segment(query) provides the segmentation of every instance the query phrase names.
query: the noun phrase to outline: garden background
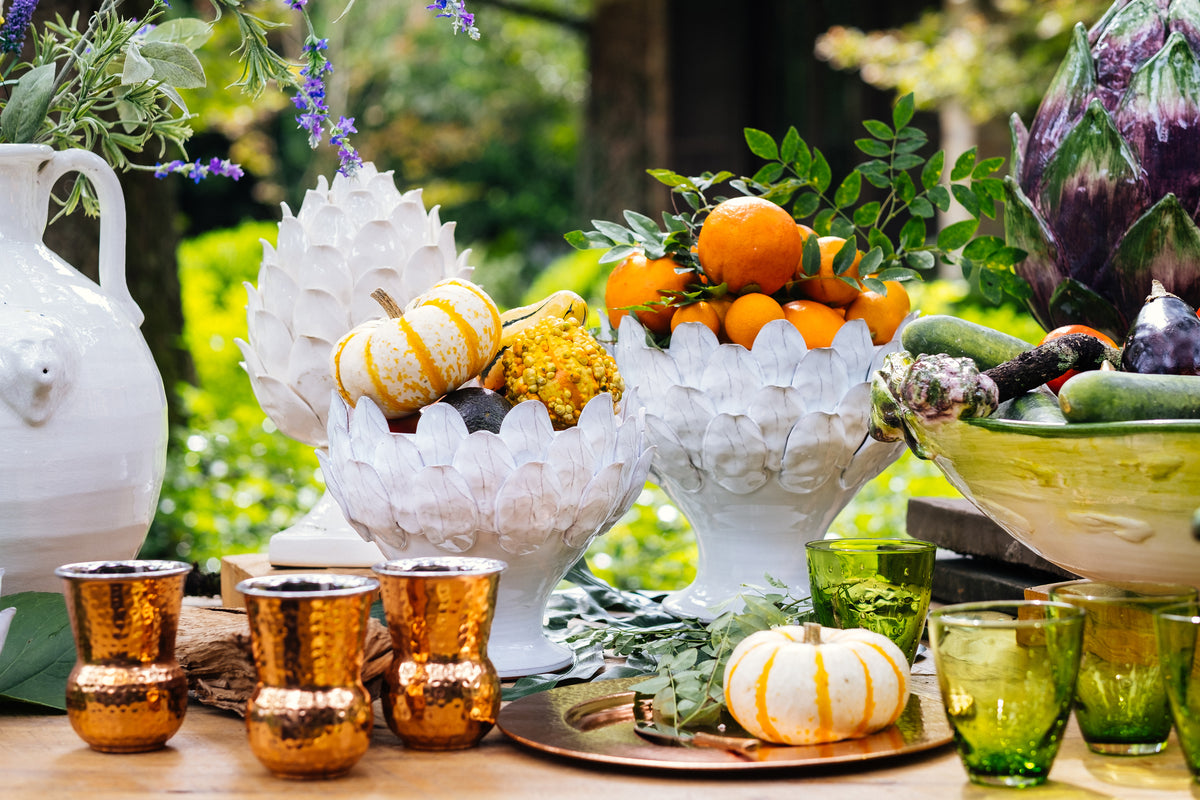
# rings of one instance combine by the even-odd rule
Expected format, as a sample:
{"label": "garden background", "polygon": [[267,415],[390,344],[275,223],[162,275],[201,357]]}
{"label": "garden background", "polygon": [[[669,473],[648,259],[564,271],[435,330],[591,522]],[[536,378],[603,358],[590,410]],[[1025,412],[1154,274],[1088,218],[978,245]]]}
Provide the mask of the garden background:
{"label": "garden background", "polygon": [[[1008,155],[1007,118],[1015,112],[1028,122],[1064,51],[1073,22],[1093,23],[1108,4],[1093,0],[909,0],[467,0],[482,37],[454,36],[419,3],[309,0],[335,66],[328,101],[334,113],[356,118],[355,145],[403,190],[422,187],[425,203],[455,224],[458,249],[471,249],[476,278],[505,309],[531,301],[557,288],[573,288],[600,309],[606,272],[595,251],[573,252],[562,235],[630,209],[658,218],[670,198],[645,171],[659,167],[690,175],[725,170],[748,176],[759,166],[744,144],[743,128],[754,127],[780,137],[789,125],[826,154],[835,175],[843,175],[859,161],[852,145],[865,118],[888,118],[894,96],[913,91],[921,109],[916,121],[951,158],[977,144],[982,156]],[[286,95],[269,92],[252,101],[230,88],[240,68],[228,54],[238,34],[222,19],[211,44],[202,50],[209,87],[186,94],[198,134],[188,146],[191,157],[228,156],[248,173],[237,183],[214,178],[200,184],[123,174],[130,219],[130,287],[148,317],[143,329],[163,373],[172,413],[167,473],[155,521],[140,556],[183,559],[215,574],[222,556],[262,550],[270,536],[302,515],[324,491],[313,450],[276,432],[255,401],[233,339],[246,337],[245,282],[255,283],[264,240],[273,243],[283,201],[295,211],[320,174],[332,177],[338,163],[331,147],[311,152]],[[588,551],[593,570],[621,588],[676,589],[691,580],[696,548],[685,518],[650,484],[627,516]],[[907,496],[956,495],[936,468],[907,454],[865,488],[832,525],[836,535],[903,535]],[[989,305],[958,276],[950,273],[913,289],[914,305],[927,313],[952,312],[1036,342],[1042,332],[1021,307]],[[50,227],[46,242],[73,264],[94,264],[94,222],[75,215]],[[294,25],[276,29],[280,50],[298,59],[305,32]],[[255,12],[287,24],[297,19],[282,0],[260,0]],[[82,4],[43,0],[37,14],[71,13]]]}

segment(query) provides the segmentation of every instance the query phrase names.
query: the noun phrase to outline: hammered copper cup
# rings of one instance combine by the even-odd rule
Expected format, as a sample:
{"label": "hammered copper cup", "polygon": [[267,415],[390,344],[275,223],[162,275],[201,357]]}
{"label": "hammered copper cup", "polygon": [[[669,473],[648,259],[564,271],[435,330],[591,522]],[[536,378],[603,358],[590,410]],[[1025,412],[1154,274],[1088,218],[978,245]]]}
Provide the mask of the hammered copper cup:
{"label": "hammered copper cup", "polygon": [[393,645],[393,661],[386,672],[382,703],[387,725],[410,748],[424,750],[451,750],[475,746],[495,724],[500,708],[501,695],[498,674],[487,655],[487,644],[494,613],[499,577],[506,564],[498,560],[463,557],[396,559],[372,567],[381,580],[383,602]]}
{"label": "hammered copper cup", "polygon": [[64,595],[76,645],[76,663],[68,679],[66,690],[67,713],[75,732],[94,750],[117,753],[138,752],[161,748],[181,727],[187,708],[187,679],[173,653],[184,591],[184,579],[192,567],[180,561],[132,560],[77,563],[61,566],[54,571],[64,582]]}
{"label": "hammered copper cup", "polygon": [[245,712],[250,749],[265,767],[279,777],[301,779],[337,777],[349,771],[368,749],[373,721],[372,700],[361,679],[370,608],[380,583],[371,577],[330,574],[299,574],[248,579],[235,587],[244,595],[258,680]]}

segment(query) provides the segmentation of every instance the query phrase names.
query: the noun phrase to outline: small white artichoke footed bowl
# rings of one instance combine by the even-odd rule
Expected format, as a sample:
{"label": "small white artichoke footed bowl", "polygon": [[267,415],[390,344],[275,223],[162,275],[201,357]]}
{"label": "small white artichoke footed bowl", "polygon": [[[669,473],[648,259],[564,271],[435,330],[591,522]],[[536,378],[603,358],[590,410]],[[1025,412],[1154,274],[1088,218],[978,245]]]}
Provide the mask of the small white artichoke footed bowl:
{"label": "small white artichoke footed bowl", "polygon": [[[402,307],[442,278],[469,278],[473,270],[466,262],[470,251],[456,252],[453,223],[441,223],[437,207],[427,211],[419,188],[401,194],[390,171],[380,172],[368,161],[353,178],[337,174],[331,184],[321,175],[316,188],[308,191],[296,215],[283,203],[276,248],[265,242],[257,288],[247,283],[248,341],[237,340],[254,393],[265,413],[283,434],[318,449],[326,448],[326,422],[334,383],[329,366],[332,346],[357,324],[384,314],[370,294],[381,287]],[[299,566],[366,567],[379,560],[379,550],[352,530],[327,492],[303,518],[270,539],[269,560],[276,565]]]}
{"label": "small white artichoke footed bowl", "polygon": [[903,443],[879,443],[869,437],[870,379],[887,354],[900,350],[899,331],[887,345],[873,346],[865,323],[858,319],[842,326],[831,347],[809,350],[797,329],[785,320],[771,321],[760,331],[751,350],[735,344],[721,344],[709,329],[698,323],[684,323],[674,332],[668,350],[647,345],[643,329],[631,315],[621,321],[615,356],[628,390],[626,404],[644,408],[648,439],[657,448],[650,475],[687,517],[695,533],[699,552],[696,578],[690,586],[667,597],[664,605],[676,615],[712,620],[748,585],[764,586],[766,574],[786,584],[796,597],[809,595],[805,543],[824,536],[835,517],[864,485],[902,455]]}
{"label": "small white artichoke footed bowl", "polygon": [[605,532],[629,509],[646,482],[653,454],[639,413],[617,415],[610,394],[597,396],[585,406],[575,427],[555,432],[544,404],[534,401],[519,402],[506,416],[498,434],[480,430],[469,434],[458,412],[445,403],[425,407],[414,434],[391,433],[381,411],[368,399],[360,399],[352,409],[335,393],[330,404],[327,453],[317,452],[329,491],[355,530],[367,541],[375,541],[387,559],[456,555],[498,559],[508,564],[501,576],[488,654],[502,678],[553,671],[572,664],[573,651],[546,638],[542,620],[552,591],[594,538]]}

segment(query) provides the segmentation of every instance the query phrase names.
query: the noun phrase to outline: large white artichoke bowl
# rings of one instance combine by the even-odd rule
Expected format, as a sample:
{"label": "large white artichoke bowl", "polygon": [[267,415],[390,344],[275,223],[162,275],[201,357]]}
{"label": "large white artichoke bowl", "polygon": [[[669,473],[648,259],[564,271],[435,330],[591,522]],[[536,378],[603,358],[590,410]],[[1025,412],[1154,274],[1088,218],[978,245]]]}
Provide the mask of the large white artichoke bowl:
{"label": "large white artichoke bowl", "polygon": [[544,404],[534,401],[518,403],[503,421],[499,434],[483,431],[469,433],[459,413],[447,404],[433,404],[423,409],[415,434],[391,433],[381,411],[365,397],[352,410],[335,394],[331,401],[327,453],[317,452],[330,492],[355,529],[391,559],[455,554],[498,559],[508,563],[501,577],[488,654],[502,678],[539,673],[570,665],[573,655],[569,649],[546,638],[542,622],[551,592],[595,537],[605,532],[628,510],[646,482],[653,454],[640,414],[616,415],[610,394],[599,395],[586,405],[576,426],[555,432]]}
{"label": "large white artichoke bowl", "polygon": [[[308,191],[296,215],[283,203],[276,247],[265,242],[257,288],[247,282],[248,341],[237,340],[256,398],[281,433],[319,449],[326,448],[330,392],[335,388],[330,369],[330,353],[335,343],[354,326],[384,313],[370,293],[380,287],[402,306],[443,278],[469,278],[474,269],[466,264],[470,252],[456,253],[453,223],[440,223],[437,207],[427,212],[419,188],[403,193],[396,188],[391,171],[380,173],[372,163],[365,163],[353,179],[337,174],[331,184],[321,175],[316,189]],[[273,564],[300,566],[367,566],[378,560],[378,549],[358,537],[326,492],[305,518],[272,538],[268,553]]]}
{"label": "large white artichoke bowl", "polygon": [[678,327],[667,350],[647,344],[642,327],[630,316],[623,318],[614,355],[629,390],[626,403],[644,408],[648,439],[656,447],[652,477],[687,517],[696,535],[699,553],[696,578],[690,586],[669,596],[664,605],[679,615],[713,620],[747,585],[764,585],[766,575],[785,583],[798,598],[809,594],[805,542],[823,537],[836,516],[862,487],[901,455],[903,444],[877,442],[868,436],[871,377],[886,355],[900,349],[899,330],[887,345],[873,346],[866,325],[860,319],[845,324],[830,347],[809,350],[797,329],[784,319],[764,325],[751,350],[735,344],[722,344],[706,326],[689,322]]}

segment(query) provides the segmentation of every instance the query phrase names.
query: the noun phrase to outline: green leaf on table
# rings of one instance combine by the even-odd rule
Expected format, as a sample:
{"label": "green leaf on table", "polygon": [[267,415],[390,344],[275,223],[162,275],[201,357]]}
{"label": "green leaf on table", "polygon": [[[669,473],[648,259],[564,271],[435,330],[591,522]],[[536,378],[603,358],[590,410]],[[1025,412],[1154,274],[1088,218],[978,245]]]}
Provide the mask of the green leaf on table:
{"label": "green leaf on table", "polygon": [[6,596],[0,600],[0,605],[17,609],[0,657],[0,701],[19,701],[65,712],[66,681],[76,661],[75,647],[63,596],[57,593],[25,592]]}
{"label": "green leaf on table", "polygon": [[47,64],[28,70],[16,84],[0,116],[0,141],[15,143],[32,142],[45,118],[53,97],[55,70],[55,64]]}

